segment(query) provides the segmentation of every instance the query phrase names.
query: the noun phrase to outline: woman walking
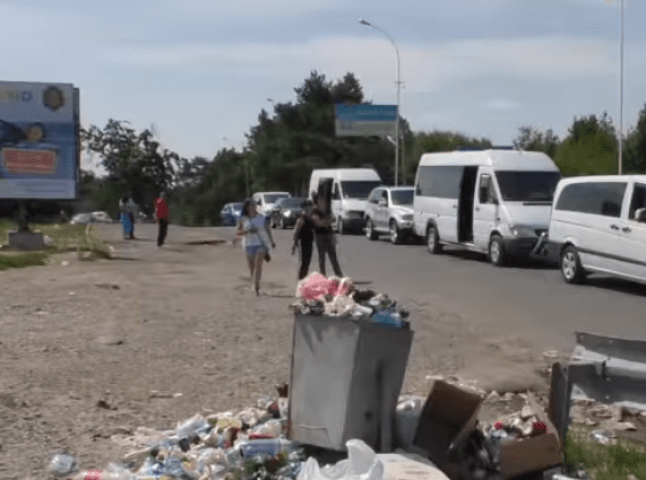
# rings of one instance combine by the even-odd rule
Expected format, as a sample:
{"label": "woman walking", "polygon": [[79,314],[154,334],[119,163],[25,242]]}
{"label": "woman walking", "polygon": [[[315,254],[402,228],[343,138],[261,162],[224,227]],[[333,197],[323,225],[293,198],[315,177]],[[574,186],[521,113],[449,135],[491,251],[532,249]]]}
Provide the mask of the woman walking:
{"label": "woman walking", "polygon": [[236,237],[243,237],[243,248],[245,252],[250,272],[251,280],[251,286],[259,297],[260,294],[260,283],[263,262],[269,260],[270,248],[275,248],[275,244],[266,217],[258,212],[255,202],[251,199],[246,199],[243,205],[242,216],[236,228]]}

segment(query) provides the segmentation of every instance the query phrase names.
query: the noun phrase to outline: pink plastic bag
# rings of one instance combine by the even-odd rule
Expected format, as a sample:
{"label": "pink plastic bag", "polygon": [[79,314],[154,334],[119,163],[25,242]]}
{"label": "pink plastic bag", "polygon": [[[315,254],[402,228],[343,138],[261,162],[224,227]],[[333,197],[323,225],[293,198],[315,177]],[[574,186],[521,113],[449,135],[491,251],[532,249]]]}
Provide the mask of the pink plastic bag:
{"label": "pink plastic bag", "polygon": [[314,272],[300,282],[297,291],[297,297],[299,297],[306,301],[313,301],[321,299],[330,292],[330,283],[328,279],[319,273]]}

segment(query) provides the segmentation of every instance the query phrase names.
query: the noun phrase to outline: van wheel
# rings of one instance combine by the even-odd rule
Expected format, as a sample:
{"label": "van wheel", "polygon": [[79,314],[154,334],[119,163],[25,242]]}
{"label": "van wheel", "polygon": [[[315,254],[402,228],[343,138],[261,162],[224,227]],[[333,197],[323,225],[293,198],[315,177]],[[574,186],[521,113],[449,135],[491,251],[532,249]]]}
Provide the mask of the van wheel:
{"label": "van wheel", "polygon": [[507,261],[507,255],[505,251],[502,239],[499,235],[493,235],[490,241],[489,248],[489,259],[492,264],[499,267],[506,265]]}
{"label": "van wheel", "polygon": [[560,269],[565,281],[570,284],[579,284],[583,282],[585,277],[585,273],[581,265],[578,253],[575,247],[569,244],[561,253],[560,260]]}
{"label": "van wheel", "polygon": [[426,242],[428,250],[432,254],[437,254],[441,253],[442,247],[439,241],[439,236],[436,229],[434,225],[429,225],[427,229],[426,238]]}
{"label": "van wheel", "polygon": [[375,240],[379,237],[378,236],[374,229],[374,226],[369,217],[366,221],[366,225],[365,229],[366,233],[366,237],[371,240]]}
{"label": "van wheel", "polygon": [[397,245],[401,243],[402,239],[402,235],[397,225],[395,220],[391,220],[389,226],[390,239],[393,244]]}

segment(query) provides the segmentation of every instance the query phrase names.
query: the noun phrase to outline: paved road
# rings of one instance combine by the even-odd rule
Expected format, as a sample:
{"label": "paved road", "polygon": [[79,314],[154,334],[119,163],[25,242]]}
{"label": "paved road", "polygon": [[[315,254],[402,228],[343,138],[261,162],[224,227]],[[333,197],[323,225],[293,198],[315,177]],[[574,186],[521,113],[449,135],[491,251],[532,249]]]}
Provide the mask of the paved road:
{"label": "paved road", "polygon": [[[359,279],[373,280],[375,288],[402,299],[412,299],[431,294],[434,303],[449,311],[458,313],[478,324],[490,326],[499,331],[526,336],[545,346],[552,345],[556,348],[567,348],[574,345],[574,331],[585,331],[602,334],[646,339],[646,286],[609,278],[596,277],[591,279],[589,285],[571,286],[564,282],[557,267],[537,264],[503,268],[497,268],[487,263],[481,255],[452,250],[440,255],[430,255],[423,245],[392,245],[385,239],[373,242],[359,235],[340,237],[338,248],[344,274]],[[281,242],[287,242],[287,234],[279,231],[276,236]]]}
{"label": "paved road", "polygon": [[[593,277],[587,285],[573,286],[565,284],[558,269],[553,266],[530,264],[499,269],[489,264],[480,255],[459,251],[448,251],[440,255],[430,255],[422,244],[392,245],[385,238],[372,242],[360,235],[345,235],[339,238],[338,250],[344,274],[358,281],[372,282],[370,288],[388,293],[405,304],[423,299],[446,312],[454,313],[474,324],[505,334],[520,335],[545,348],[569,349],[574,343],[574,331],[583,331],[632,338],[646,339],[646,286],[609,278]],[[171,225],[169,242],[218,236],[229,239],[233,238],[233,227],[188,229]],[[296,273],[296,259],[288,255],[292,231],[273,230],[278,247],[273,265]],[[154,238],[154,225],[140,225],[138,231]],[[315,251],[311,269],[318,266]]]}

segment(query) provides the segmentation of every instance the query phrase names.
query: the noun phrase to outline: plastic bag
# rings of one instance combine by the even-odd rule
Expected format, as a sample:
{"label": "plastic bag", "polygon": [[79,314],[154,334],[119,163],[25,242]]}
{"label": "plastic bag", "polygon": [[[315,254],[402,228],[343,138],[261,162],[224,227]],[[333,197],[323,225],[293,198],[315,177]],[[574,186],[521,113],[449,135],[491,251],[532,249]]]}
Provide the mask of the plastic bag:
{"label": "plastic bag", "polygon": [[55,476],[64,476],[74,472],[78,471],[78,463],[75,457],[69,454],[65,453],[59,453],[54,455],[51,461],[49,468],[51,473]]}
{"label": "plastic bag", "polygon": [[424,405],[424,399],[420,397],[408,396],[401,396],[396,408],[395,419],[395,439],[397,447],[407,449],[412,445],[419,421],[420,416]]}
{"label": "plastic bag", "polygon": [[187,437],[192,434],[197,432],[200,429],[205,427],[209,425],[205,418],[201,414],[197,414],[192,417],[184,422],[178,425],[176,431],[177,435],[181,438],[183,437]]}
{"label": "plastic bag", "polygon": [[313,272],[300,282],[299,283],[297,289],[296,296],[306,301],[313,300],[319,300],[329,293],[330,287],[330,283],[326,277],[317,272]]}
{"label": "plastic bag", "polygon": [[384,467],[382,463],[371,448],[361,440],[353,439],[345,443],[348,451],[348,459],[341,461],[334,465],[328,466],[321,468],[315,459],[311,457],[304,463],[301,470],[298,475],[297,480],[383,480]]}

